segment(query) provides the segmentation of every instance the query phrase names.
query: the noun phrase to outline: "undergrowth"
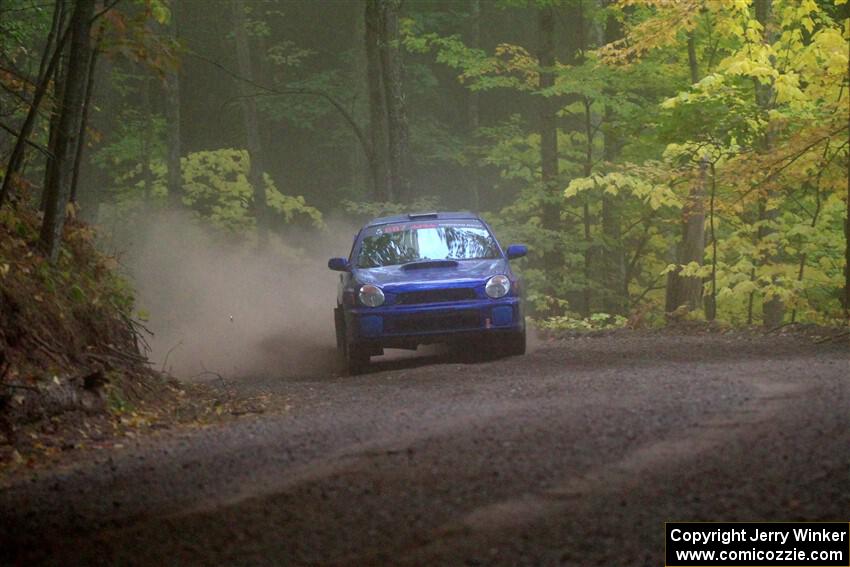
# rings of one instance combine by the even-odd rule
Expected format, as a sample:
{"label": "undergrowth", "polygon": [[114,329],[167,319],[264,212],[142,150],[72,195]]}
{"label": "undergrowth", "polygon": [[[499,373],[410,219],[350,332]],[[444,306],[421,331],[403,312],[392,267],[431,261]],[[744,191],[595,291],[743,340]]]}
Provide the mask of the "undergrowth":
{"label": "undergrowth", "polygon": [[0,211],[0,463],[4,458],[4,449],[20,445],[23,429],[41,423],[50,423],[49,427],[56,429],[58,419],[121,415],[143,400],[169,395],[173,389],[169,382],[147,367],[144,329],[133,317],[134,296],[129,282],[118,274],[118,261],[99,252],[94,246],[95,232],[93,228],[75,219],[72,211],[65,230],[62,249],[56,264],[52,266],[40,252],[38,245],[40,214],[31,210],[7,207]]}

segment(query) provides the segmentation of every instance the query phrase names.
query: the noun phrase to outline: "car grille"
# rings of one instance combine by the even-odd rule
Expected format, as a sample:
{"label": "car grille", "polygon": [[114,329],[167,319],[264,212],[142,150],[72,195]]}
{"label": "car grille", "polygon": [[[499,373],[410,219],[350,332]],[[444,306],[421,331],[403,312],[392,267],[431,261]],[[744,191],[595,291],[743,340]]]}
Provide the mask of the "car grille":
{"label": "car grille", "polygon": [[449,331],[453,330],[478,328],[481,324],[480,312],[476,310],[462,310],[449,312],[396,316],[385,320],[385,330],[396,333],[429,332]]}
{"label": "car grille", "polygon": [[447,288],[445,289],[436,289],[411,292],[406,292],[398,294],[396,304],[406,305],[466,301],[477,298],[474,288]]}

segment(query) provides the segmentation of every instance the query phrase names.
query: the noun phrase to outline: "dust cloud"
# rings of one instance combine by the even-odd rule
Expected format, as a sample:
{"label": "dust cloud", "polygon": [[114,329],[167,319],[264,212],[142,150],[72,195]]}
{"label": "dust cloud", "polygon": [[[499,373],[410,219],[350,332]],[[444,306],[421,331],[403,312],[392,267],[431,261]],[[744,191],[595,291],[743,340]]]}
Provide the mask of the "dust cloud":
{"label": "dust cloud", "polygon": [[335,368],[335,344],[332,310],[335,303],[338,276],[326,268],[328,257],[347,255],[355,228],[333,221],[324,232],[312,230],[271,237],[267,251],[261,252],[250,244],[232,242],[219,233],[203,228],[182,213],[157,214],[150,222],[132,226],[132,236],[115,237],[121,262],[129,271],[137,292],[137,308],[146,314],[152,332],[150,358],[156,365],[182,380],[208,380],[220,375],[227,378],[259,374],[284,377],[332,372]]}

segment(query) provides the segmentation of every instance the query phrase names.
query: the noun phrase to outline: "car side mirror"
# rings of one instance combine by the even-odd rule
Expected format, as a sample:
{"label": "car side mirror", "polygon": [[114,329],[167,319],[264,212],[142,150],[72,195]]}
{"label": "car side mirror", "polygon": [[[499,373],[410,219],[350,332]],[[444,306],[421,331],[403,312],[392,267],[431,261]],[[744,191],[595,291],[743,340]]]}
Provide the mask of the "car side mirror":
{"label": "car side mirror", "polygon": [[328,267],[330,270],[343,272],[350,270],[350,265],[347,259],[338,257],[336,258],[332,258],[328,260]]}
{"label": "car side mirror", "polygon": [[519,244],[513,244],[508,247],[506,251],[506,255],[508,259],[514,259],[523,257],[527,255],[528,250],[527,246]]}

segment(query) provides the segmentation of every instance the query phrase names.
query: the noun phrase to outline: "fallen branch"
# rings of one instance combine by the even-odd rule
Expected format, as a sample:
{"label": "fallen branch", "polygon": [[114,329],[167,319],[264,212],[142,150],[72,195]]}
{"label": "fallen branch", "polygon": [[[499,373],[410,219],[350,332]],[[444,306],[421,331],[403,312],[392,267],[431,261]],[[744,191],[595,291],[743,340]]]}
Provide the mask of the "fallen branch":
{"label": "fallen branch", "polygon": [[211,375],[216,377],[223,382],[226,382],[223,376],[220,374],[216,372],[207,370],[205,370],[193,376],[192,375],[192,379],[199,378],[206,375]]}
{"label": "fallen branch", "polygon": [[183,343],[182,338],[178,343],[169,349],[166,355],[162,365],[161,373],[165,373],[166,371],[166,366],[169,358],[172,352],[176,349],[180,347]]}
{"label": "fallen branch", "polygon": [[114,369],[125,368],[127,363],[130,362],[137,364],[141,362],[145,364],[150,364],[150,362],[146,360],[139,360],[126,357],[119,354],[117,355],[112,355],[108,354],[87,352],[82,355],[84,356],[108,365]]}
{"label": "fallen branch", "polygon": [[774,332],[791,325],[796,325],[796,322],[791,321],[793,322],[789,322],[778,325],[772,328],[765,332],[766,336],[767,335],[774,333]]}
{"label": "fallen branch", "polygon": [[833,341],[846,336],[850,336],[850,330],[838,334],[825,337],[819,339],[813,342],[816,344],[820,344],[828,342]]}
{"label": "fallen branch", "polygon": [[135,320],[116,307],[116,309],[129,328],[134,337],[138,351],[138,344],[140,340],[146,353],[152,350],[147,340],[143,335],[143,332],[151,337],[155,336],[153,332],[140,322]]}
{"label": "fallen branch", "polygon": [[6,383],[2,383],[1,385],[8,388],[13,389],[19,389],[31,391],[38,393],[40,392],[39,387],[22,384]]}
{"label": "fallen branch", "polygon": [[227,383],[224,377],[220,374],[216,372],[208,370],[205,366],[201,360],[200,365],[203,370],[198,376],[205,374],[211,374],[218,377],[221,383],[222,387],[226,387]]}
{"label": "fallen branch", "polygon": [[104,347],[116,356],[127,359],[129,361],[144,363],[148,363],[149,362],[147,358],[143,356],[123,351],[108,345]]}
{"label": "fallen branch", "polygon": [[37,345],[41,347],[49,357],[53,359],[58,365],[66,365],[68,361],[57,347],[52,346],[43,339],[34,333],[33,332],[30,336]]}

